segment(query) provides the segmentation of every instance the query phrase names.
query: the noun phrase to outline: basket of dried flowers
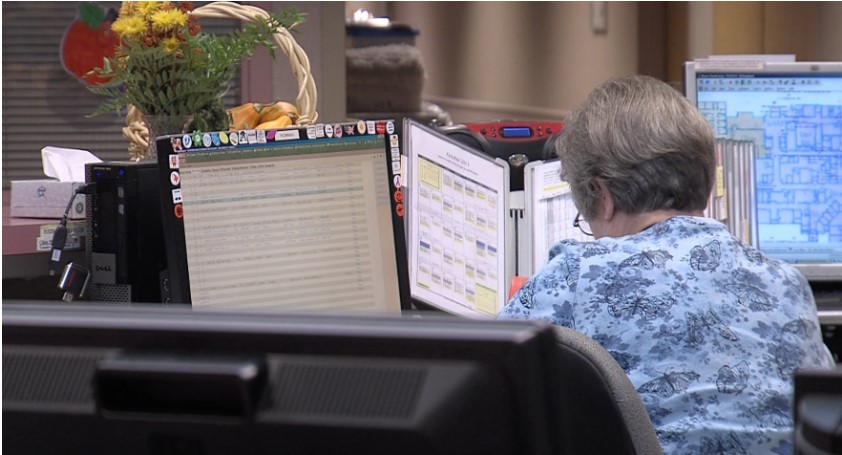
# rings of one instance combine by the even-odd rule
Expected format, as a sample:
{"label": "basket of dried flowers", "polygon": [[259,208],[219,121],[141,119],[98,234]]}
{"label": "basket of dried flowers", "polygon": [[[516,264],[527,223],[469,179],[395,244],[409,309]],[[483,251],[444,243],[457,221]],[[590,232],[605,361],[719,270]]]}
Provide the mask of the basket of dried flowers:
{"label": "basket of dried flowers", "polygon": [[[110,82],[90,89],[109,98],[93,115],[129,108],[123,133],[130,143],[129,150],[132,160],[154,158],[154,141],[150,144],[150,137],[196,129],[206,131],[229,129],[229,116],[222,104],[222,98],[239,62],[251,56],[256,46],[266,46],[274,58],[274,49],[280,48],[289,60],[292,72],[298,84],[294,122],[300,125],[313,124],[318,117],[316,110],[317,94],[307,55],[288,31],[302,21],[302,16],[288,9],[273,14],[255,6],[221,1],[194,8],[191,2],[122,2],[119,18],[111,26],[121,40],[113,58],[104,60],[103,66],[93,72]],[[234,19],[244,23],[241,29],[226,35],[202,34],[198,19]]]}

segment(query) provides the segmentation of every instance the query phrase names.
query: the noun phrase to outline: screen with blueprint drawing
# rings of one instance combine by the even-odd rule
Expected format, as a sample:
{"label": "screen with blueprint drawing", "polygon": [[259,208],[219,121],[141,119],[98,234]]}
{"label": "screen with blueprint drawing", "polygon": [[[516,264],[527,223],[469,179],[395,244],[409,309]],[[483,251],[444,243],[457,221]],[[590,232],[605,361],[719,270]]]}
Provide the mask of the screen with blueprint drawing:
{"label": "screen with blueprint drawing", "polygon": [[746,185],[755,185],[756,213],[753,223],[757,233],[757,246],[766,253],[795,264],[842,264],[842,64],[810,64],[796,63],[745,64],[743,68],[718,69],[707,65],[687,63],[687,94],[709,121],[717,137],[753,141],[755,148],[755,174],[753,182],[741,182]]}

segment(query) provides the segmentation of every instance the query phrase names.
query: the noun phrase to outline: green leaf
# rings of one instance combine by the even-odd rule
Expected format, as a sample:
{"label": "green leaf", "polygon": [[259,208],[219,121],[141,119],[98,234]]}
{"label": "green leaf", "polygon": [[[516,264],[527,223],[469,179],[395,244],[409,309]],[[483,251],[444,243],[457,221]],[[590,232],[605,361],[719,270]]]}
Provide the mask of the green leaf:
{"label": "green leaf", "polygon": [[80,20],[86,24],[90,29],[95,30],[99,28],[106,16],[105,11],[99,5],[88,2],[84,2],[80,4],[79,16]]}

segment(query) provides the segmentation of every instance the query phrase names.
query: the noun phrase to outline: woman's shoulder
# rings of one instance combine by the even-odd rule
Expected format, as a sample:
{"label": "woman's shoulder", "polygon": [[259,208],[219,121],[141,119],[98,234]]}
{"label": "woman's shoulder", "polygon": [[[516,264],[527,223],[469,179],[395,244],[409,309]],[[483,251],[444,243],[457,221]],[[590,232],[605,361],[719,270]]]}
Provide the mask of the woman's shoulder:
{"label": "woman's shoulder", "polygon": [[569,239],[564,239],[554,244],[549,251],[549,257],[550,261],[558,257],[566,258],[564,257],[588,258],[606,254],[616,249],[611,243],[603,241],[591,241],[585,242]]}

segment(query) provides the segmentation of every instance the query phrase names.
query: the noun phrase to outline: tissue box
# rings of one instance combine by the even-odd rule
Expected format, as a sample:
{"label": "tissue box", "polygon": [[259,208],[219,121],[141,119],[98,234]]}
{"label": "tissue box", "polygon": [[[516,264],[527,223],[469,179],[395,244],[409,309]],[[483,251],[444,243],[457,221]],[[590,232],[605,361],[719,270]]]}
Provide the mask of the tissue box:
{"label": "tissue box", "polygon": [[[61,218],[67,206],[77,187],[84,185],[84,182],[63,182],[56,180],[24,180],[11,182],[10,216],[15,217],[40,218]],[[86,215],[86,196],[81,194],[76,196],[68,216],[69,219],[84,219]]]}

